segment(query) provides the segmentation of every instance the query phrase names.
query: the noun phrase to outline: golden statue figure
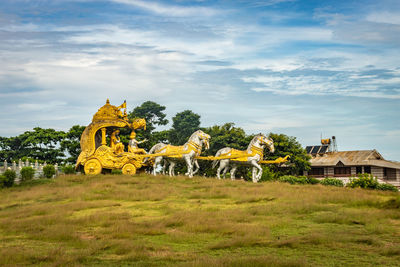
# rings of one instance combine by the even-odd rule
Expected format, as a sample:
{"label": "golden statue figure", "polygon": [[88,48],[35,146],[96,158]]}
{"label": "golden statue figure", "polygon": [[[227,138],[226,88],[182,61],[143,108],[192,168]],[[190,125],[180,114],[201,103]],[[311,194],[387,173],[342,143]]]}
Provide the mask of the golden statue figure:
{"label": "golden statue figure", "polygon": [[128,147],[128,152],[134,153],[137,154],[146,154],[146,152],[145,150],[138,147],[138,143],[139,144],[143,143],[147,141],[147,139],[141,140],[143,141],[138,141],[135,139],[136,135],[136,134],[133,130],[130,135],[130,139]]}
{"label": "golden statue figure", "polygon": [[124,152],[124,145],[121,143],[119,135],[120,130],[114,130],[111,135],[110,140],[111,138],[111,142],[110,146],[112,150],[113,150],[115,154],[119,154]]}

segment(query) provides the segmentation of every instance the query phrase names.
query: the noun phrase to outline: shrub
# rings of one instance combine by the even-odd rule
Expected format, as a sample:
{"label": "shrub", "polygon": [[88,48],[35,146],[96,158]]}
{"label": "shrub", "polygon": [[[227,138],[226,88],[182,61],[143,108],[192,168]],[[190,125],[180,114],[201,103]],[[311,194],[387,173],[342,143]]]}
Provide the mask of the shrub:
{"label": "shrub", "polygon": [[321,181],[313,177],[306,177],[308,185],[309,184],[319,184],[320,182]]}
{"label": "shrub", "polygon": [[1,179],[4,187],[12,187],[14,184],[16,177],[16,172],[12,170],[6,170],[3,174],[4,178]]}
{"label": "shrub", "polygon": [[324,179],[320,182],[322,185],[331,186],[343,187],[344,185],[343,181],[335,178],[326,178]]}
{"label": "shrub", "polygon": [[262,176],[260,180],[261,181],[269,181],[276,180],[277,178],[277,174],[271,170],[268,166],[263,166],[263,171]]}
{"label": "shrub", "polygon": [[28,167],[23,167],[20,172],[22,182],[23,181],[31,180],[34,176],[35,170],[31,167],[26,166]]}
{"label": "shrub", "polygon": [[370,174],[365,173],[363,174],[359,174],[358,177],[352,178],[351,177],[350,181],[347,186],[349,187],[356,188],[363,188],[376,189],[379,184],[376,178],[374,177]]}
{"label": "shrub", "polygon": [[399,191],[396,186],[389,184],[383,183],[385,184],[378,184],[376,188],[377,190],[390,191],[398,192]]}
{"label": "shrub", "polygon": [[122,170],[118,169],[113,169],[112,171],[111,169],[111,174],[116,175],[122,175]]}
{"label": "shrub", "polygon": [[43,167],[43,174],[45,178],[52,178],[56,173],[55,167],[52,165],[50,164]]}
{"label": "shrub", "polygon": [[65,174],[74,174],[75,172],[75,167],[72,165],[66,165],[62,168],[62,172]]}
{"label": "shrub", "polygon": [[278,181],[282,182],[286,182],[292,184],[307,184],[307,177],[301,176],[298,177],[289,175],[287,175],[279,177]]}
{"label": "shrub", "polygon": [[6,177],[4,175],[0,175],[0,188],[4,188],[5,187],[5,183]]}

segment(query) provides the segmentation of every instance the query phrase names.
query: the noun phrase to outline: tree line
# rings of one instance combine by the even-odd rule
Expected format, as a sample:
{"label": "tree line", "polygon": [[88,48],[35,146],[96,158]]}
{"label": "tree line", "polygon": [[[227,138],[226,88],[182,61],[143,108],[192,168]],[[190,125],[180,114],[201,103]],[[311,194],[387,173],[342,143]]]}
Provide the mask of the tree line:
{"label": "tree line", "polygon": [[[206,156],[215,154],[220,148],[229,147],[240,149],[246,149],[254,135],[248,135],[241,127],[235,127],[234,123],[227,123],[204,128],[200,127],[200,115],[188,110],[177,113],[172,119],[172,127],[167,130],[156,131],[157,127],[169,124],[165,111],[166,107],[151,101],[146,101],[128,113],[128,119],[141,118],[147,119],[146,130],[137,130],[137,140],[148,139],[140,146],[148,151],[154,145],[160,142],[181,145],[185,143],[193,132],[200,129],[207,133],[211,136],[210,149],[203,152]],[[36,127],[31,131],[27,131],[15,137],[0,137],[0,161],[16,161],[20,159],[37,160],[41,162],[64,164],[74,164],[80,152],[80,138],[85,126],[75,125],[66,132]],[[275,153],[266,155],[266,159],[273,159],[290,155],[290,164],[286,164],[284,168],[271,165],[269,169],[275,172],[297,174],[310,168],[309,158],[305,151],[295,138],[276,133],[270,133],[269,136],[273,139],[275,147]],[[200,161],[202,174],[211,175],[211,169],[210,162]],[[130,129],[121,129],[120,139],[127,147]],[[184,167],[178,165],[178,170]]]}

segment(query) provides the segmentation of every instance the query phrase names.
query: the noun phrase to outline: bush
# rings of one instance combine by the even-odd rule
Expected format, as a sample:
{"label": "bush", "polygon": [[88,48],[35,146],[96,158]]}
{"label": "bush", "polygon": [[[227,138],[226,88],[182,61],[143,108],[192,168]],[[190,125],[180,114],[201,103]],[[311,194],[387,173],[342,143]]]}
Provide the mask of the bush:
{"label": "bush", "polygon": [[308,184],[307,177],[303,176],[299,176],[299,177],[288,175],[284,175],[286,176],[282,176],[277,180],[281,182],[286,182],[292,184]]}
{"label": "bush", "polygon": [[113,169],[112,171],[111,169],[111,174],[116,175],[122,175],[122,170],[118,169]]}
{"label": "bush", "polygon": [[320,182],[322,185],[331,186],[343,187],[344,185],[343,181],[338,179],[332,178],[326,178],[324,179]]}
{"label": "bush", "polygon": [[5,177],[1,179],[4,187],[12,187],[14,184],[16,177],[16,172],[12,170],[6,170],[2,176]]}
{"label": "bush", "polygon": [[399,191],[396,186],[389,184],[383,183],[385,184],[378,184],[376,188],[377,190],[390,191],[397,192]]}
{"label": "bush", "polygon": [[263,171],[262,176],[260,180],[261,181],[269,181],[276,180],[277,178],[277,174],[271,170],[268,166],[263,166]]}
{"label": "bush", "polygon": [[374,177],[370,174],[365,173],[363,174],[359,174],[358,177],[352,178],[351,178],[349,183],[347,185],[348,187],[355,188],[363,188],[376,189],[379,184],[376,178]]}
{"label": "bush", "polygon": [[50,164],[43,167],[43,174],[45,178],[52,178],[56,173],[55,167],[52,165]]}
{"label": "bush", "polygon": [[72,165],[66,165],[62,168],[62,172],[65,174],[74,174],[75,172],[75,167]]}
{"label": "bush", "polygon": [[34,176],[35,170],[31,167],[23,167],[20,172],[22,182],[23,181],[31,180]]}
{"label": "bush", "polygon": [[321,181],[313,177],[306,177],[308,185],[309,184],[319,184],[320,182]]}
{"label": "bush", "polygon": [[5,183],[6,177],[4,175],[0,175],[0,188],[4,188],[5,187]]}

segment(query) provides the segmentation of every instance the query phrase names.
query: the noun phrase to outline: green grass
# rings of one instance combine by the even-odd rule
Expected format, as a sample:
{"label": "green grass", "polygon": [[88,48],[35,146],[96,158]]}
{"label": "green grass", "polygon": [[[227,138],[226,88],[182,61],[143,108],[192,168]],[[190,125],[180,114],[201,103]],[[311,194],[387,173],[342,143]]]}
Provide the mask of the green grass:
{"label": "green grass", "polygon": [[275,182],[255,184],[249,182],[211,179],[138,175],[139,176],[111,175],[87,176],[67,175],[43,182],[33,182],[27,185],[0,190],[0,264],[8,266],[43,265],[79,266],[83,265],[106,266],[158,266],[162,265],[197,266],[398,266],[400,261],[400,198],[398,193],[345,188],[326,187],[321,185],[293,185]]}

